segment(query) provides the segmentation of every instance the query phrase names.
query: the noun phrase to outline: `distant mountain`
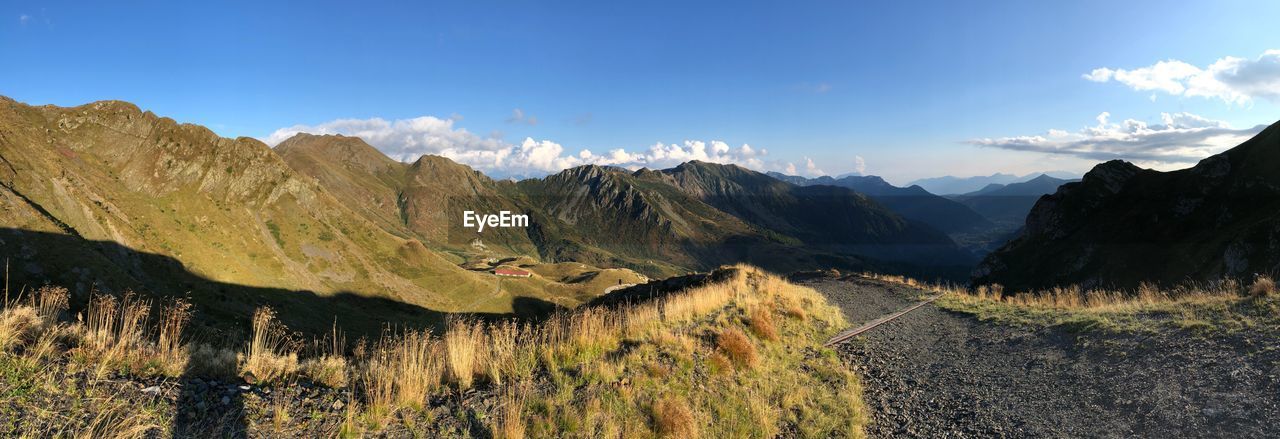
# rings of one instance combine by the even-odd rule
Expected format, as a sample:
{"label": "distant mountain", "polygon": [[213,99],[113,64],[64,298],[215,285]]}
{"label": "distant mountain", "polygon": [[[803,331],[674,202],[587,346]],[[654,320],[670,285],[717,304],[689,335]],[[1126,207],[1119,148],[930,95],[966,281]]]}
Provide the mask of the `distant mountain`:
{"label": "distant mountain", "polygon": [[871,197],[875,201],[906,218],[926,224],[947,233],[970,232],[992,227],[991,222],[965,205],[933,194],[918,186],[902,188],[893,185],[876,176],[846,176],[838,179],[827,176],[807,178],[772,172],[768,175],[780,180],[800,186],[828,185],[848,188]]}
{"label": "distant mountain", "polygon": [[[743,261],[782,271],[833,265],[849,268],[946,266],[948,271],[976,262],[944,235],[923,224],[910,222],[856,192],[801,189],[744,168],[697,162],[686,163],[672,169],[628,171],[619,167],[579,166],[546,177],[515,182],[494,181],[465,166],[441,157],[425,156],[411,165],[392,161],[356,137],[298,135],[281,143],[274,150],[299,172],[312,177],[346,205],[394,234],[420,240],[431,247],[462,255],[477,253],[471,244],[478,241],[494,256],[535,255],[548,262],[571,261],[636,269],[656,277]],[[482,235],[451,229],[463,204],[479,211],[509,210],[531,216],[531,227],[488,231]]]}
{"label": "distant mountain", "polygon": [[528,206],[533,215],[532,226],[527,232],[543,257],[553,261],[585,261],[605,265],[628,266],[656,276],[675,274],[738,260],[736,255],[721,248],[723,243],[737,240],[759,246],[769,245],[770,239],[756,233],[751,226],[734,217],[709,206],[673,187],[655,171],[642,170],[634,173],[616,168],[587,165],[568,169],[544,178],[523,180],[517,183],[512,194]]}
{"label": "distant mountain", "polygon": [[1012,174],[998,173],[987,176],[959,177],[948,176],[920,179],[909,183],[909,185],[918,185],[932,193],[940,195],[951,195],[966,194],[980,191],[992,185],[1004,185],[1027,181],[1041,175],[1047,175],[1051,177],[1062,179],[1078,179],[1080,174],[1062,171],[1048,171],[1018,176]]}
{"label": "distant mountain", "polygon": [[975,272],[974,283],[999,283],[1016,290],[1075,284],[1090,287],[1133,287],[1144,280],[1166,285],[1186,281],[1209,281],[1226,277],[1247,279],[1255,273],[1280,274],[1280,171],[1280,122],[1237,147],[1205,159],[1192,168],[1169,172],[1142,169],[1121,160],[1102,163],[1086,174],[1081,182],[1065,184],[1054,194],[1040,199],[1027,217],[1022,235],[990,255]]}
{"label": "distant mountain", "polygon": [[651,264],[667,264],[701,269],[742,260],[787,272],[808,266],[881,267],[892,270],[903,264],[919,267],[958,267],[972,262],[944,235],[923,225],[913,224],[851,190],[831,192],[799,189],[745,168],[694,161],[661,171],[643,169],[632,172],[594,166],[575,167],[542,179],[525,180],[516,184],[521,195],[551,220],[534,231],[542,253],[552,258],[585,258],[642,259]]}
{"label": "distant mountain", "polygon": [[957,177],[953,176],[946,176],[918,179],[907,184],[910,185],[919,186],[932,193],[942,195],[962,194],[975,191],[992,184],[1005,184],[1017,182],[1019,177],[1012,174],[997,173],[989,176]]}
{"label": "distant mountain", "polygon": [[1061,185],[1075,180],[1063,180],[1043,174],[1025,182],[1005,184],[991,184],[980,190],[971,193],[948,197],[967,206],[994,223],[1021,225],[1031,208],[1041,196],[1054,193]]}
{"label": "distant mountain", "polygon": [[735,165],[722,165],[693,161],[661,172],[673,178],[677,187],[707,203],[753,225],[766,227],[776,232],[800,239],[807,247],[842,253],[863,255],[873,258],[933,265],[963,265],[968,256],[958,249],[946,235],[926,225],[903,218],[863,195],[846,188],[827,186],[799,187]]}

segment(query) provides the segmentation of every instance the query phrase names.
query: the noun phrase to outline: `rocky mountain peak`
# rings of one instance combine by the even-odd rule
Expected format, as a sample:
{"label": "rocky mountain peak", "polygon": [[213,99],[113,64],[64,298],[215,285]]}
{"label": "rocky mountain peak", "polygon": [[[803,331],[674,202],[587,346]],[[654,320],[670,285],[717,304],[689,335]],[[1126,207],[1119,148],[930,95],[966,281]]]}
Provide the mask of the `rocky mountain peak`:
{"label": "rocky mountain peak", "polygon": [[1120,160],[1112,160],[1095,166],[1092,170],[1085,174],[1081,182],[1086,185],[1096,186],[1104,189],[1109,193],[1115,193],[1119,191],[1129,179],[1143,171],[1143,169],[1126,161]]}

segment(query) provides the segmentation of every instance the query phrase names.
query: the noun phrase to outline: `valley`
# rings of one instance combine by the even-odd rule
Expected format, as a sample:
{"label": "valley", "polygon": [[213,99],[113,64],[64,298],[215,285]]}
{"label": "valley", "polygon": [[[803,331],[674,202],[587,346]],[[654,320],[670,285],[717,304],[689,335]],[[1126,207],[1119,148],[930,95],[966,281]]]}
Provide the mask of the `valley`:
{"label": "valley", "polygon": [[[499,180],[443,156],[424,155],[409,163],[394,160],[357,136],[296,134],[271,147],[251,138],[228,139],[115,100],[70,107],[34,106],[0,98],[0,249],[5,257],[5,307],[0,313],[0,392],[6,395],[0,433],[49,435],[194,436],[209,430],[225,436],[673,437],[1144,436],[1208,430],[1260,437],[1277,417],[1274,342],[1280,333],[1275,282],[1274,177],[1267,171],[1279,149],[1275,127],[1186,171],[1158,172],[1115,160],[1100,164],[1077,181],[1042,175],[990,184],[977,191],[939,196],[918,185],[897,187],[876,176],[800,177],[696,160],[663,169],[581,165],[533,178]],[[889,314],[928,293],[941,298],[844,342],[824,345],[836,333]]]}
{"label": "valley", "polygon": [[0,439],[340,438],[541,439],[1280,438],[1280,68],[1275,24],[1280,2],[861,2],[323,1],[111,2],[11,0],[0,3],[0,428]]}

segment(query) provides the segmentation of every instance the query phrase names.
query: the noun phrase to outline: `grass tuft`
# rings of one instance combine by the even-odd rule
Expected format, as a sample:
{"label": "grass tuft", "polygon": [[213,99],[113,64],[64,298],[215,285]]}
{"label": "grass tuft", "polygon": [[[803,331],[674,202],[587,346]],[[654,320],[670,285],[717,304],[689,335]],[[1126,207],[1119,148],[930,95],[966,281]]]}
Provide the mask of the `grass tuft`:
{"label": "grass tuft", "polygon": [[1271,277],[1264,275],[1257,275],[1249,289],[1250,296],[1259,297],[1267,297],[1277,295],[1278,291],[1276,283]]}
{"label": "grass tuft", "polygon": [[698,434],[697,422],[693,412],[688,403],[682,398],[671,396],[665,396],[655,401],[651,409],[653,419],[658,432],[662,437],[675,438],[695,438]]}
{"label": "grass tuft", "polygon": [[261,307],[253,314],[251,338],[247,346],[247,352],[242,356],[239,367],[241,374],[247,381],[268,383],[281,381],[295,375],[299,367],[296,345],[284,325],[277,320],[275,311],[268,307]]}
{"label": "grass tuft", "polygon": [[731,327],[721,331],[716,338],[718,349],[738,367],[744,367],[749,368],[754,367],[758,359],[757,351],[754,345],[746,335],[736,327]]}
{"label": "grass tuft", "polygon": [[750,330],[758,337],[764,340],[775,341],[779,339],[778,332],[773,321],[773,314],[768,307],[758,306],[753,309],[748,320]]}

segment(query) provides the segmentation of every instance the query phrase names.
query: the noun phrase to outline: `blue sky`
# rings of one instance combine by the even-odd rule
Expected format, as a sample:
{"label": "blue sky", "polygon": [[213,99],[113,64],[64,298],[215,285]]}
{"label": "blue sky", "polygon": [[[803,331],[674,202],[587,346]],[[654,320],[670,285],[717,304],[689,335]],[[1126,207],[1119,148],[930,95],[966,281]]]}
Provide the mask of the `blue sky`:
{"label": "blue sky", "polygon": [[1103,158],[1126,158],[1161,169],[1184,167],[1280,117],[1280,50],[1279,3],[1222,1],[1172,6],[1161,2],[724,2],[447,2],[319,2],[303,7],[271,2],[9,2],[0,5],[0,94],[33,104],[75,105],[102,99],[124,99],[158,114],[208,126],[223,136],[252,136],[272,143],[295,131],[358,133],[393,157],[409,160],[423,153],[445,154],[495,175],[534,175],[581,163],[661,167],[690,157],[802,174],[864,172],[901,184],[919,177],[1061,170],[1083,172]]}

